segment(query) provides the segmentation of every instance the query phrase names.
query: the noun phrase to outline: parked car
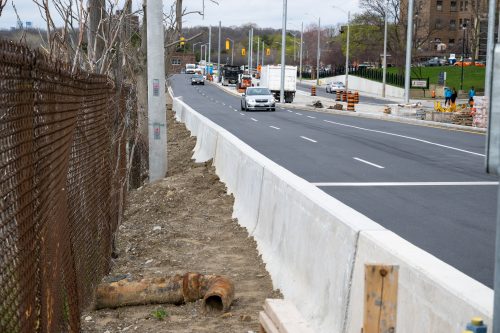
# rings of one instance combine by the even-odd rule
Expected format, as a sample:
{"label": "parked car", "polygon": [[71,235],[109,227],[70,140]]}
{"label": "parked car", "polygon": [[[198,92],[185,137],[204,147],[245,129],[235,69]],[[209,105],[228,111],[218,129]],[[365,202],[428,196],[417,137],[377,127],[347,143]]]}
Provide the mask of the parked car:
{"label": "parked car", "polygon": [[329,93],[336,93],[337,91],[341,91],[345,90],[345,86],[344,83],[340,82],[331,82],[327,84],[326,88],[326,92]]}
{"label": "parked car", "polygon": [[191,79],[191,85],[197,85],[199,84],[204,85],[205,80],[203,75],[199,74],[194,74]]}
{"label": "parked car", "polygon": [[247,87],[246,92],[242,95],[241,106],[241,111],[258,110],[266,110],[275,111],[275,101],[274,97],[269,89],[264,87]]}

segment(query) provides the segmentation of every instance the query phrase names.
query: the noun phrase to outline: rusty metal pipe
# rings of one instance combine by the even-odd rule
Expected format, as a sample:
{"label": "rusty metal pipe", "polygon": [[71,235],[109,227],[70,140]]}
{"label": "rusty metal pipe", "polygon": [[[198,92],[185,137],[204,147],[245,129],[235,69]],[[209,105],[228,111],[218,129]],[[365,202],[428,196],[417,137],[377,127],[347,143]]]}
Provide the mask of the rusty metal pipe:
{"label": "rusty metal pipe", "polygon": [[97,287],[95,309],[108,308],[115,308],[124,306],[167,303],[170,304],[180,304],[195,301],[203,298],[202,307],[205,312],[212,311],[218,312],[222,311],[224,312],[228,311],[234,298],[234,285],[227,277],[215,275],[203,275],[195,273],[185,273],[187,274],[163,278],[147,278],[137,281],[122,280],[115,282],[101,284]]}

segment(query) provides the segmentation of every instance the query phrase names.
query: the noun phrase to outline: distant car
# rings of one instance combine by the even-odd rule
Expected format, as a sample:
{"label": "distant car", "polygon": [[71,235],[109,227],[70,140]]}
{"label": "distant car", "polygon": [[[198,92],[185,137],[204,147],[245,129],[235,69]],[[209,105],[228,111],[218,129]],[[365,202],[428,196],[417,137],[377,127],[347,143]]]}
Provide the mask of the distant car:
{"label": "distant car", "polygon": [[191,79],[191,85],[197,85],[199,84],[204,85],[205,80],[203,75],[199,74],[194,74]]}
{"label": "distant car", "polygon": [[426,66],[432,67],[435,66],[440,66],[442,65],[439,59],[438,58],[435,58],[427,60],[424,64]]}
{"label": "distant car", "polygon": [[327,84],[326,88],[326,92],[329,93],[336,93],[337,91],[341,91],[345,90],[345,85],[341,82],[331,82]]}
{"label": "distant car", "polygon": [[269,89],[264,87],[248,87],[242,97],[241,104],[241,111],[258,110],[264,110],[275,111],[275,101],[274,97]]}

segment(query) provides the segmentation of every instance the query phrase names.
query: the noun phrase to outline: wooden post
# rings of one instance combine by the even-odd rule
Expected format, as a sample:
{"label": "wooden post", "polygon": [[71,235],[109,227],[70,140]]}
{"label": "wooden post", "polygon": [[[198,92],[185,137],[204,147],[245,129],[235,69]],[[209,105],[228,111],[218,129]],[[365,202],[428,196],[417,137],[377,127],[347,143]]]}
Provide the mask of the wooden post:
{"label": "wooden post", "polygon": [[363,333],[396,333],[397,305],[398,277],[399,266],[395,265],[365,264],[365,294]]}

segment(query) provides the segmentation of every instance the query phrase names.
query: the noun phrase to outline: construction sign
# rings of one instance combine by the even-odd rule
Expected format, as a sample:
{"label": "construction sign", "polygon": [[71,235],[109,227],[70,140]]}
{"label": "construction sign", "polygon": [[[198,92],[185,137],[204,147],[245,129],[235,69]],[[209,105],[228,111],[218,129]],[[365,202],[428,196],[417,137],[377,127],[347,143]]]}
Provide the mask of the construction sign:
{"label": "construction sign", "polygon": [[259,64],[257,68],[258,72],[261,72],[262,67],[263,66]]}
{"label": "construction sign", "polygon": [[266,54],[267,56],[271,55],[271,49],[269,48],[266,49]]}
{"label": "construction sign", "polygon": [[242,48],[241,53],[242,56],[245,56],[246,54],[246,49],[244,48]]}
{"label": "construction sign", "polygon": [[230,42],[227,38],[225,45],[225,49],[228,50],[230,49]]}

